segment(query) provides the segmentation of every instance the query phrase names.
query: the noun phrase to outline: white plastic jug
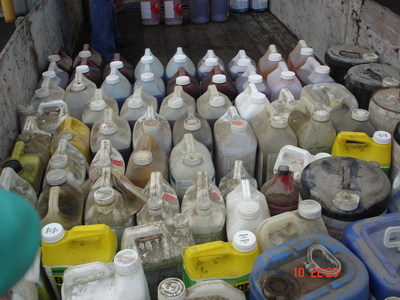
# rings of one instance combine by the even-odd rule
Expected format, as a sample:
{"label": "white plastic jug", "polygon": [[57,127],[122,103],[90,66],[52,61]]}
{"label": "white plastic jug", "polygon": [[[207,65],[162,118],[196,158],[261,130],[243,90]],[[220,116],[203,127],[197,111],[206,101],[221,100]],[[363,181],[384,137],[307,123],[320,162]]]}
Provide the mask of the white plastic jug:
{"label": "white plastic jug", "polygon": [[215,181],[215,172],[211,155],[206,147],[202,144],[195,140],[192,134],[185,134],[181,142],[176,145],[171,152],[170,163],[170,182],[177,192],[179,199],[182,199],[187,189],[197,177],[199,171],[206,171],[209,176],[211,181]]}
{"label": "white plastic jug", "polygon": [[245,72],[247,67],[247,66],[252,65],[256,68],[256,64],[253,59],[252,59],[246,54],[245,50],[239,50],[236,56],[229,62],[228,67],[229,76],[230,76],[232,80],[235,80],[237,76]]}
{"label": "white plastic jug", "polygon": [[64,274],[64,281],[62,287],[62,299],[102,299],[106,300],[119,299],[137,299],[150,300],[150,295],[140,258],[137,252],[131,249],[125,249],[120,251],[116,254],[112,263],[94,262],[71,267],[66,270]]}
{"label": "white plastic jug", "polygon": [[263,76],[264,79],[266,79],[268,74],[270,73],[277,68],[279,62],[282,61],[282,56],[279,52],[278,54],[275,44],[271,44],[268,48],[264,55],[259,59],[257,67],[258,73]]}
{"label": "white plastic jug", "polygon": [[305,63],[296,71],[296,75],[302,84],[302,85],[306,85],[310,83],[308,83],[308,76],[313,72],[316,67],[321,66],[321,64],[313,57],[308,57]]}
{"label": "white plastic jug", "polygon": [[187,112],[188,107],[195,109],[195,99],[193,98],[182,89],[182,87],[177,85],[174,89],[173,93],[165,97],[160,107],[159,114],[169,121],[171,126],[173,126],[174,122],[179,119],[185,116]]}
{"label": "white plastic jug", "polygon": [[90,148],[94,156],[100,148],[101,141],[106,139],[110,141],[114,148],[119,151],[126,162],[128,161],[131,151],[131,132],[128,121],[120,117],[111,108],[107,108],[104,110],[104,114],[103,118],[95,122],[91,130],[90,137]]}
{"label": "white plastic jug", "polygon": [[204,94],[200,96],[196,102],[197,110],[200,115],[209,122],[211,128],[213,128],[216,120],[226,113],[227,109],[232,106],[232,104],[228,97],[218,91],[215,85],[209,85],[207,90]]}
{"label": "white plastic jug", "polygon": [[245,72],[237,76],[235,80],[235,86],[238,93],[240,93],[244,91],[244,89],[248,86],[244,87],[244,86],[248,80],[250,75],[256,75],[257,73],[256,67],[250,64],[251,65],[247,66]]}
{"label": "white plastic jug", "polygon": [[142,86],[145,91],[156,98],[159,106],[161,105],[162,101],[165,96],[166,91],[164,83],[161,78],[153,73],[149,72],[145,72],[140,75],[140,78],[136,81],[134,85],[135,90],[138,86]]}
{"label": "white plastic jug", "polygon": [[177,50],[173,57],[170,59],[166,67],[166,79],[167,81],[174,76],[176,72],[178,72],[179,67],[184,67],[187,72],[193,76],[196,76],[196,68],[195,66],[188,56],[184,53],[182,48],[177,46]]}
{"label": "white plastic jug", "polygon": [[104,113],[104,109],[108,107],[112,108],[114,111],[118,111],[118,105],[115,99],[108,96],[103,93],[102,89],[96,89],[95,93],[92,99],[86,105],[84,110],[82,114],[82,122],[90,128],[93,126],[94,122],[101,118]]}
{"label": "white plastic jug", "polygon": [[198,65],[197,73],[197,77],[199,80],[199,81],[203,80],[206,75],[211,71],[212,71],[213,67],[219,65],[218,59],[214,57],[209,57],[211,58],[206,58],[206,59],[199,67]]}
{"label": "white plastic jug", "polygon": [[244,230],[255,232],[260,223],[270,216],[268,205],[264,195],[251,185],[248,180],[241,180],[241,184],[226,196],[227,217],[226,226],[227,237],[228,241],[232,240],[233,236],[237,231]]}
{"label": "white plastic jug", "polygon": [[236,97],[235,102],[235,106],[238,112],[242,118],[249,122],[251,122],[254,117],[268,104],[270,103],[268,99],[264,94],[259,91],[254,83],[250,83],[246,89]]}
{"label": "white plastic jug", "polygon": [[132,128],[137,120],[146,113],[148,106],[152,106],[156,112],[158,107],[157,99],[144,90],[142,86],[137,86],[134,90],[132,95],[127,98],[122,107],[120,112],[120,116],[128,121],[131,127]]}
{"label": "white plastic jug", "polygon": [[282,72],[287,71],[288,71],[288,68],[285,62],[284,61],[280,61],[279,63],[278,61],[278,66],[272,71],[267,76],[267,83],[271,90],[272,93],[272,89],[276,82],[280,80],[281,74]]}
{"label": "white plastic jug", "polygon": [[37,124],[40,129],[46,131],[50,133],[55,133],[58,127],[69,115],[69,110],[67,104],[62,100],[55,100],[39,104],[38,108],[38,112],[36,117],[37,119]]}
{"label": "white plastic jug", "polygon": [[64,99],[65,95],[65,91],[60,87],[55,84],[51,81],[52,77],[56,75],[54,71],[45,71],[42,75],[43,80],[39,89],[35,90],[34,96],[32,98],[30,102],[34,110],[38,110],[37,109],[40,103],[49,102],[55,100],[60,100]]}
{"label": "white plastic jug", "polygon": [[224,71],[224,64],[221,58],[217,56],[213,50],[212,49],[208,49],[205,55],[198,61],[197,65],[197,69],[198,71],[201,67],[205,65],[205,61],[210,58],[214,58],[217,59],[217,63],[222,71]]}
{"label": "white plastic jug", "polygon": [[218,189],[215,185],[209,178],[208,172],[199,171],[195,180],[187,190],[183,199],[181,208],[183,213],[188,216],[189,219],[190,229],[192,233],[196,244],[198,244],[220,240],[225,240],[225,232],[224,228],[226,216],[226,210],[224,200]]}
{"label": "white plastic jug", "polygon": [[133,129],[132,136],[133,149],[136,149],[139,143],[141,136],[145,133],[151,135],[156,141],[161,148],[168,154],[170,153],[172,145],[172,135],[170,126],[167,120],[163,117],[156,113],[153,107],[149,106],[146,113],[141,117],[136,122]]}
{"label": "white plastic jug", "polygon": [[253,131],[247,121],[240,117],[235,107],[230,107],[222,117],[218,119],[214,126],[215,158],[217,178],[217,183],[223,177],[231,171],[236,160],[242,160],[245,168],[252,176],[254,175],[257,145],[256,138]]}
{"label": "white plastic jug", "polygon": [[293,95],[295,99],[300,99],[300,95],[302,88],[302,86],[300,82],[297,78],[294,72],[288,71],[283,71],[280,75],[280,79],[276,81],[274,81],[272,86],[271,87],[271,101],[278,99],[281,89],[285,88],[289,90]]}
{"label": "white plastic jug", "polygon": [[[257,74],[250,74],[247,79],[241,86],[237,87],[238,94],[244,91],[251,83],[255,85],[258,91],[262,93],[267,97],[270,97],[270,89],[267,84],[267,82],[261,75]],[[237,82],[236,83],[238,86]]]}
{"label": "white plastic jug", "polygon": [[148,64],[150,68],[151,72],[157,75],[161,78],[164,78],[165,74],[165,72],[164,68],[162,64],[151,52],[150,48],[146,48],[144,56],[142,56],[135,68],[134,74],[135,78],[135,81],[139,79],[141,74],[144,73],[145,65]]}

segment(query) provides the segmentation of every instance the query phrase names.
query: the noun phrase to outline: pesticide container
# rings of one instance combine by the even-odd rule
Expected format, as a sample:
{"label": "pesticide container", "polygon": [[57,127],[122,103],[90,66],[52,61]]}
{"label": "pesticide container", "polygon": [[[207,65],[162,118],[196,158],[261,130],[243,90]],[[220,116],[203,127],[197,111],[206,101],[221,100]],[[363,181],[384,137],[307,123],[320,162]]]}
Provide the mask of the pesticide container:
{"label": "pesticide container", "polygon": [[[219,65],[219,62],[217,57],[209,57],[207,58],[197,66],[197,78],[200,80],[198,81],[202,81],[207,74],[212,70],[214,66]],[[221,69],[221,64],[220,67]],[[223,65],[222,68],[223,70]]]}
{"label": "pesticide container", "polygon": [[263,76],[264,79],[266,79],[268,75],[272,72],[277,68],[280,61],[282,61],[282,56],[280,53],[276,52],[276,48],[275,45],[270,45],[267,51],[260,59],[258,63],[257,69],[259,74]]}
{"label": "pesticide container", "polygon": [[271,101],[278,99],[281,90],[284,88],[288,89],[293,95],[295,99],[300,99],[300,95],[302,88],[302,86],[300,82],[297,78],[294,72],[288,71],[282,71],[280,75],[280,78],[274,81],[272,86],[271,87]]}
{"label": "pesticide container", "polygon": [[135,90],[138,86],[142,86],[145,91],[156,98],[157,100],[158,106],[161,104],[162,100],[165,96],[165,86],[161,78],[159,77],[153,73],[149,72],[145,72],[140,75],[140,79],[138,79],[135,83],[134,88]]}
{"label": "pesticide container", "polygon": [[334,110],[331,111],[331,119],[337,133],[344,131],[357,132],[363,132],[372,137],[376,130],[372,125],[369,120],[370,115],[368,111],[363,109],[352,109],[345,103],[347,99],[343,100]]}
{"label": "pesticide container", "polygon": [[[256,73],[249,74],[249,76],[244,78],[244,75],[247,71],[237,78],[236,83],[236,88],[238,93],[241,93],[252,83],[256,86],[257,90],[262,93],[267,97],[270,97],[270,89],[267,84],[267,81],[260,75]],[[250,66],[249,65],[248,70],[251,68],[255,70],[254,66]]]}
{"label": "pesticide container", "polygon": [[[218,91],[227,96],[233,102],[236,96],[237,96],[237,92],[236,88],[235,83],[223,70],[219,65],[215,65],[212,69],[204,78],[201,82],[201,93],[204,94],[207,90],[209,85],[213,84],[217,86]],[[215,75],[219,75],[215,77]]]}
{"label": "pesticide container", "polygon": [[[150,63],[153,73],[157,74],[159,77],[164,78],[165,72],[164,67],[158,58],[152,53],[150,48],[146,48],[144,54],[145,55],[141,58],[146,57],[143,63],[141,59],[135,67],[134,74],[135,80],[136,80],[141,77],[140,76],[143,70],[143,68],[145,63]],[[152,59],[148,58],[152,56]]]}
{"label": "pesticide container", "polygon": [[111,108],[115,111],[118,111],[118,105],[115,99],[109,97],[103,93],[102,89],[96,89],[95,94],[88,104],[87,102],[84,110],[82,114],[82,122],[90,128],[93,126],[94,122],[103,117],[104,111],[107,108]]}
{"label": "pesticide container", "polygon": [[167,81],[174,76],[176,72],[178,72],[179,68],[181,67],[185,68],[186,71],[193,76],[196,76],[196,68],[192,61],[190,59],[183,51],[182,47],[177,47],[177,50],[173,57],[170,59],[166,67],[166,79]]}
{"label": "pesticide container", "polygon": [[122,57],[121,57],[120,53],[114,53],[114,55],[110,62],[104,67],[103,72],[103,81],[104,81],[111,71],[111,62],[116,61],[121,61],[123,64],[122,68],[119,68],[118,71],[129,80],[129,82],[133,84],[134,82],[134,73],[133,66],[126,60]]}
{"label": "pesticide container", "polygon": [[305,41],[303,40],[299,40],[296,46],[290,53],[288,57],[287,63],[288,67],[289,70],[295,72],[302,66],[303,66],[306,61],[308,57],[313,57],[314,52],[312,48],[308,47]]}
{"label": "pesticide container", "polygon": [[122,155],[114,148],[109,140],[102,140],[100,144],[100,148],[94,157],[90,165],[89,170],[89,178],[95,178],[101,176],[102,170],[103,168],[108,167],[119,170],[123,174],[125,174],[125,164]]}
{"label": "pesticide container", "polygon": [[197,70],[199,70],[201,66],[205,65],[205,61],[210,58],[213,58],[217,59],[217,64],[221,70],[224,70],[224,64],[221,58],[217,56],[213,50],[212,49],[208,49],[205,55],[198,61],[197,66]]}
{"label": "pesticide container", "polygon": [[[246,89],[236,97],[235,102],[235,106],[240,116],[244,118],[247,122],[251,122],[251,121],[266,105],[270,104],[269,100],[263,93],[259,91],[254,83],[250,83]],[[262,78],[260,75],[256,75],[259,76]]]}
{"label": "pesticide container", "polygon": [[40,103],[44,103],[49,102],[56,100],[64,99],[65,95],[64,89],[63,89],[52,82],[51,79],[55,76],[55,72],[51,71],[46,72],[42,73],[43,80],[39,88],[35,90],[34,95],[31,99],[30,102],[34,110],[38,110],[37,109]]}
{"label": "pesticide container", "polygon": [[186,71],[184,67],[179,67],[178,71],[174,74],[174,76],[170,78],[167,82],[166,94],[171,94],[176,86],[181,86],[185,92],[191,96],[195,99],[196,99],[201,95],[199,82],[198,82],[197,78],[193,76]]}
{"label": "pesticide container", "polygon": [[229,75],[232,80],[234,80],[240,75],[245,72],[248,66],[252,65],[256,68],[256,64],[253,59],[252,59],[246,54],[245,50],[239,50],[239,51],[235,57],[231,59],[231,60],[228,64],[228,68],[227,68]]}
{"label": "pesticide container", "polygon": [[91,61],[98,67],[100,68],[102,65],[102,58],[100,54],[91,47],[90,46],[89,44],[84,44],[82,49],[75,58],[73,62],[72,67],[75,68],[80,64],[82,59],[84,58],[88,58]]}
{"label": "pesticide container", "polygon": [[189,0],[189,17],[190,21],[196,24],[201,24],[209,22],[210,18],[209,0]]}

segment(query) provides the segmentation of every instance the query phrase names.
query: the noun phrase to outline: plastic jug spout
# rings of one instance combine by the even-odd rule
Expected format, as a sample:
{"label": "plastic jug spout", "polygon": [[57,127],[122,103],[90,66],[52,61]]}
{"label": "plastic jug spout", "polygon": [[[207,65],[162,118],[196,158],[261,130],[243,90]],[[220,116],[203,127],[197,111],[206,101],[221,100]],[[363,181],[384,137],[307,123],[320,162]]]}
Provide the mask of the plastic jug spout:
{"label": "plastic jug spout", "polygon": [[51,79],[50,77],[46,77],[42,76],[43,80],[41,86],[41,88],[45,89],[49,89],[50,85]]}
{"label": "plastic jug spout", "polygon": [[208,192],[209,186],[209,182],[208,175],[206,171],[199,171],[197,175],[196,183],[197,185],[197,195],[202,197],[206,197],[209,198],[209,194]]}
{"label": "plastic jug spout", "polygon": [[76,72],[74,82],[71,88],[72,90],[76,92],[84,90],[85,88],[86,87],[82,77],[84,75],[80,72]]}
{"label": "plastic jug spout", "polygon": [[161,172],[157,171],[158,172],[153,172],[151,173],[150,184],[150,197],[156,197],[156,196],[161,198],[162,196],[162,188],[163,180]]}
{"label": "plastic jug spout", "polygon": [[288,71],[289,71],[287,66],[285,62],[281,61],[280,61],[278,65],[278,67],[281,72]]}
{"label": "plastic jug spout", "polygon": [[236,179],[241,180],[242,176],[242,172],[243,164],[242,160],[236,160],[234,165],[233,174],[233,179]]}
{"label": "plastic jug spout", "polygon": [[109,167],[105,167],[104,169],[103,167],[101,178],[101,188],[105,188],[112,187],[111,182],[111,168]]}
{"label": "plastic jug spout", "polygon": [[67,155],[66,150],[67,152],[68,140],[64,138],[61,138],[59,142],[59,144],[55,153],[57,153],[59,155]]}
{"label": "plastic jug spout", "polygon": [[102,140],[101,143],[100,148],[98,152],[99,156],[99,162],[101,162],[103,166],[107,166],[111,158],[111,153],[112,149],[111,148],[111,144],[110,140]]}
{"label": "plastic jug spout", "polygon": [[50,189],[49,197],[48,202],[48,210],[46,216],[41,220],[42,225],[55,222],[55,218],[59,217],[59,213],[60,213],[59,209],[59,205],[60,187],[58,186],[52,186]]}
{"label": "plastic jug spout", "polygon": [[94,99],[92,100],[104,100],[103,95],[103,91],[100,87],[99,89],[96,89],[95,92]]}
{"label": "plastic jug spout", "polygon": [[295,105],[295,100],[293,94],[286,88],[282,88],[284,89],[281,89],[278,100],[283,102],[289,105]]}
{"label": "plastic jug spout", "polygon": [[249,85],[251,92],[250,97],[250,101],[254,103],[264,103],[267,101],[269,102],[265,95],[257,90],[256,85],[255,87],[254,83],[250,83]]}
{"label": "plastic jug spout", "polygon": [[250,184],[249,180],[245,179],[243,180],[241,180],[241,184],[243,197],[243,201],[252,201],[251,197]]}
{"label": "plastic jug spout", "polygon": [[239,53],[239,59],[247,59],[247,56],[245,50],[239,50],[238,55]]}
{"label": "plastic jug spout", "polygon": [[182,47],[177,47],[177,51],[176,51],[175,55],[185,55],[185,53],[183,51]]}
{"label": "plastic jug spout", "polygon": [[192,152],[190,153],[192,153],[196,152],[195,147],[195,140],[192,134],[190,133],[186,133],[183,138],[184,140],[184,144],[186,148],[186,153]]}
{"label": "plastic jug spout", "polygon": [[145,52],[144,55],[147,56],[153,56],[153,55],[150,48],[145,48]]}

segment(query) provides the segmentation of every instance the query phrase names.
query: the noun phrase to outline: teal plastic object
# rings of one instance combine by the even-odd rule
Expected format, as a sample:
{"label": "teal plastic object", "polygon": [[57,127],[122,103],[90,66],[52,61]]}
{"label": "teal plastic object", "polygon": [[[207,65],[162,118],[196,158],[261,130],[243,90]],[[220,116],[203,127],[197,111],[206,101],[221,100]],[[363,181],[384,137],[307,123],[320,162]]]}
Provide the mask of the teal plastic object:
{"label": "teal plastic object", "polygon": [[40,244],[40,220],[33,206],[26,200],[22,197],[14,193],[0,189],[0,294],[5,292],[18,282],[25,274],[32,264],[39,248]]}

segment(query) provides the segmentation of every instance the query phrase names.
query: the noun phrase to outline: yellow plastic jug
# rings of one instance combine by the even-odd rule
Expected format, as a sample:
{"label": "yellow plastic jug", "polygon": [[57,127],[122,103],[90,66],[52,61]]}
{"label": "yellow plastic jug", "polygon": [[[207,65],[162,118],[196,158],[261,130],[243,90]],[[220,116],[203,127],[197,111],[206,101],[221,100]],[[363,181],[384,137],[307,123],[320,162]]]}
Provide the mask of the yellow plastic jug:
{"label": "yellow plastic jug", "polygon": [[115,254],[117,246],[117,241],[115,233],[108,226],[103,224],[76,226],[69,230],[64,230],[62,226],[58,223],[50,223],[42,228],[41,234],[42,238],[42,264],[58,299],[61,299],[61,288],[63,281],[63,274],[68,267],[97,261],[106,263],[111,262]]}
{"label": "yellow plastic jug", "polygon": [[391,134],[385,131],[376,131],[371,139],[365,132],[349,132],[343,131],[338,134],[334,142],[332,149],[332,156],[341,156],[357,158],[368,162],[373,161],[378,162],[382,170],[388,174],[391,163],[391,151],[392,147],[391,138]]}
{"label": "yellow plastic jug", "polygon": [[203,280],[218,279],[222,279],[233,286],[245,292],[249,292],[249,277],[254,261],[258,258],[259,252],[255,235],[249,231],[243,230],[235,233],[231,242],[218,241],[191,246],[184,251],[183,256],[183,265],[182,278],[187,288]]}
{"label": "yellow plastic jug", "polygon": [[68,140],[70,144],[77,148],[85,157],[89,165],[92,159],[91,155],[90,144],[90,129],[83,123],[77,119],[72,117],[67,117],[59,126],[56,132],[53,136],[50,148],[50,154],[52,155],[56,150],[58,146],[59,140],[63,138]]}
{"label": "yellow plastic jug", "polygon": [[39,192],[41,188],[42,179],[44,170],[42,162],[40,156],[36,154],[24,154],[25,144],[23,141],[17,141],[13,149],[11,156],[3,163],[2,168],[10,167],[22,178],[31,184],[35,191]]}

